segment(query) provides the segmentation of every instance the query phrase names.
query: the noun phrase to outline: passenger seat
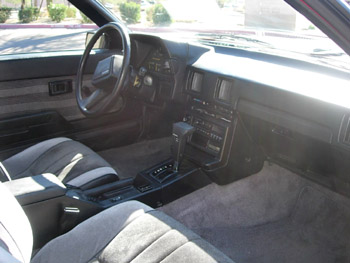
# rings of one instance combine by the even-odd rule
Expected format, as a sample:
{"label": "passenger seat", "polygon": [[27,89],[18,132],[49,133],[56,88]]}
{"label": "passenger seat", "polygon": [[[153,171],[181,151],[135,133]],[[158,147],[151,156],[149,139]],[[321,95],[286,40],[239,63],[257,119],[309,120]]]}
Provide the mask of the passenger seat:
{"label": "passenger seat", "polygon": [[195,262],[208,263],[214,262],[231,263],[234,262],[217,249],[181,224],[163,213],[137,201],[128,201],[107,209],[83,222],[67,233],[54,239],[47,244],[31,259],[33,239],[30,224],[21,207],[13,196],[4,185],[0,183],[0,235],[0,262],[33,262],[37,263],[46,262],[52,263],[65,262],[135,262],[174,262],[178,263]]}

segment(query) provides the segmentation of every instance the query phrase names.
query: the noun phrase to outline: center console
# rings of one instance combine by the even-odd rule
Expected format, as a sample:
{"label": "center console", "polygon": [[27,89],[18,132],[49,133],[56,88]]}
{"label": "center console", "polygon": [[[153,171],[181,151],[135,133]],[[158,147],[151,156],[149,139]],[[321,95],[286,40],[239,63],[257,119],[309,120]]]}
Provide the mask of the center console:
{"label": "center console", "polygon": [[79,198],[97,203],[104,208],[106,208],[117,203],[132,199],[141,201],[151,206],[155,207],[160,206],[210,183],[210,181],[197,165],[184,159],[184,154],[188,143],[191,139],[192,135],[197,129],[187,122],[178,122],[173,124],[172,139],[172,157],[157,164],[144,171],[139,172],[135,179],[131,178],[108,184],[84,191]]}
{"label": "center console", "polygon": [[237,80],[212,72],[202,70],[200,64],[197,68],[195,62],[194,66],[189,67],[187,71],[187,77],[184,91],[187,96],[187,106],[183,121],[193,126],[195,130],[189,141],[184,154],[186,158],[198,165],[210,178],[214,182],[218,184],[227,184],[234,181],[252,174],[260,170],[263,164],[264,156],[259,148],[246,131],[239,113],[235,111],[236,105],[240,97],[240,91],[237,84]]}
{"label": "center console", "polygon": [[208,171],[222,167],[227,163],[227,159],[229,155],[235,122],[233,99],[235,90],[234,83],[230,80],[219,78],[215,75],[202,72],[196,69],[192,69],[189,71],[185,93],[186,92],[188,97],[187,108],[183,121],[193,126],[195,130],[189,142],[189,147],[186,147],[185,156],[203,168]]}

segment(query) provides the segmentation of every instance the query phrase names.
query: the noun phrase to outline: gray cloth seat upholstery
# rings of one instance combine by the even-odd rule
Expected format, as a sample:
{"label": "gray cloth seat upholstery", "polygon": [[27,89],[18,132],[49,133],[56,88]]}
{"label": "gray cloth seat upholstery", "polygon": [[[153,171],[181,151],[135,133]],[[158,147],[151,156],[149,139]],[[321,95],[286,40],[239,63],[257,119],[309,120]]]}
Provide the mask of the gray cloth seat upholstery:
{"label": "gray cloth seat upholstery", "polygon": [[95,180],[105,183],[118,179],[116,171],[103,159],[96,153],[89,148],[78,142],[67,138],[62,137],[44,141],[30,147],[19,153],[7,159],[1,163],[1,168],[8,178],[12,180],[25,177],[48,173],[54,174],[64,183],[79,187],[85,186],[87,188],[94,185]]}
{"label": "gray cloth seat upholstery", "polygon": [[[137,201],[128,201],[110,208],[86,220],[67,233],[54,239],[47,244],[31,259],[32,238],[29,223],[20,207],[6,187],[0,183],[0,210],[8,209],[5,216],[3,212],[0,216],[0,262],[3,258],[9,262],[31,262],[35,263],[52,262],[104,262],[108,263],[113,262],[177,262],[182,263],[191,262],[200,262],[204,263],[215,262],[230,263],[234,262],[207,242],[178,222],[163,213]],[[15,226],[18,223],[22,223],[18,230]],[[8,220],[13,216],[15,221]]]}

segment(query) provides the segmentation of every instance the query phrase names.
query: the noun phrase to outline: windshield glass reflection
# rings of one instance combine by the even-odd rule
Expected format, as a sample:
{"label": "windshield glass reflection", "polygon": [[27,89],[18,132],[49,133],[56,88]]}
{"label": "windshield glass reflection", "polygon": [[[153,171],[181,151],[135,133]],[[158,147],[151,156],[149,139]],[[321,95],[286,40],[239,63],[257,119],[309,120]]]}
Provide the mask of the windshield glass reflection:
{"label": "windshield glass reflection", "polygon": [[183,41],[194,41],[213,46],[226,46],[291,57],[316,62],[346,70],[350,70],[350,59],[348,55],[309,21],[285,2],[281,0],[162,0],[158,1],[150,0],[135,0],[131,1],[111,0],[104,0],[103,4],[112,11],[115,15],[123,20],[133,32],[143,32],[161,35],[165,37]]}

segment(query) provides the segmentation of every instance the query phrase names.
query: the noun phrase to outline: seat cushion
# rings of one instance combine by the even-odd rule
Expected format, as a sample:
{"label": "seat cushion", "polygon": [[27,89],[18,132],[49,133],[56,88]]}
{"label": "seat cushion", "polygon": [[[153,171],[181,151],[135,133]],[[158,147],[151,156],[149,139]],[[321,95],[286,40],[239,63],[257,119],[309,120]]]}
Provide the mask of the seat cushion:
{"label": "seat cushion", "polygon": [[89,148],[80,143],[64,137],[47,140],[32,146],[2,162],[3,167],[5,168],[11,179],[16,179],[40,174],[49,173],[55,174],[62,182],[75,186],[80,187],[90,183],[94,180],[103,176],[110,178],[118,179],[116,171],[103,159],[97,154]]}
{"label": "seat cushion", "polygon": [[38,252],[31,261],[37,263],[44,262],[205,262],[233,262],[230,259],[207,242],[178,222],[161,212],[153,209],[137,201],[128,201],[110,208],[87,220],[82,223],[69,232],[51,241]]}

